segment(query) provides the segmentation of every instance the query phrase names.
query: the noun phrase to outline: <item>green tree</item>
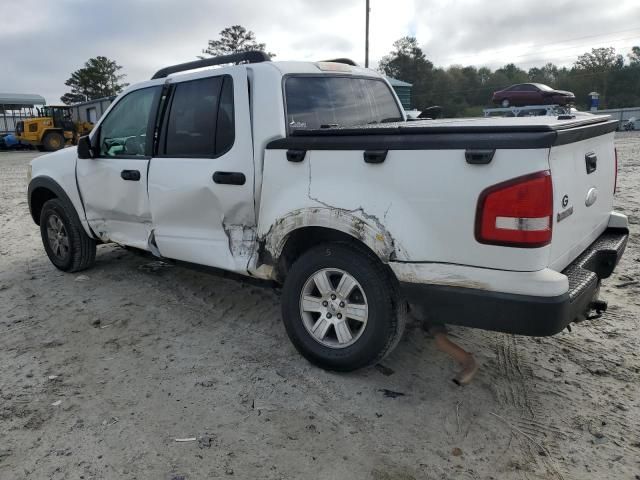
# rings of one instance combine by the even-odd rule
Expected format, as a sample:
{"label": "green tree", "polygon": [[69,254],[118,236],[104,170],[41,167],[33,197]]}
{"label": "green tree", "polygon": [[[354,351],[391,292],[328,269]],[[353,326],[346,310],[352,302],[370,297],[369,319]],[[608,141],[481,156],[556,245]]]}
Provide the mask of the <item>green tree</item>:
{"label": "green tree", "polygon": [[[528,81],[528,77],[527,72],[513,64],[514,63],[510,63],[505,65],[496,71],[496,73],[500,73],[504,75],[510,84],[524,83]],[[506,87],[510,85],[504,85]]]}
{"label": "green tree", "polygon": [[[254,31],[246,30],[242,25],[233,25],[222,30],[219,34],[219,39],[213,40],[209,40],[207,48],[202,51],[203,54],[211,56],[219,56],[242,52],[255,50],[264,52],[273,57],[277,56],[271,52],[266,52],[266,44],[256,42]],[[198,58],[207,58],[201,56]]]}
{"label": "green tree", "polygon": [[482,85],[486,85],[490,79],[492,75],[492,70],[487,67],[482,67],[478,69],[478,74],[480,82]]}
{"label": "green tree", "polygon": [[624,65],[624,60],[622,55],[616,54],[614,47],[604,47],[602,48],[593,48],[590,52],[580,55],[574,65],[574,69],[575,77],[579,77],[586,81],[579,82],[583,88],[580,88],[578,94],[585,95],[590,92],[584,92],[584,87],[589,90],[593,90],[601,93],[601,102],[605,107],[608,106],[609,76],[613,70],[622,69]]}
{"label": "green tree", "polygon": [[416,81],[418,76],[424,71],[433,69],[433,65],[426,57],[424,53],[417,43],[417,38],[406,36],[394,42],[394,50],[380,60],[379,65],[379,70],[386,75],[395,78],[408,82],[412,82]]}
{"label": "green tree", "polygon": [[555,84],[558,79],[559,72],[558,67],[551,63],[548,63],[542,67],[534,67],[528,70],[528,75],[529,81],[537,83],[541,83],[551,85]]}
{"label": "green tree", "polygon": [[580,55],[574,65],[576,69],[591,72],[601,72],[615,68],[622,68],[624,61],[623,56],[615,53],[615,48],[611,47],[604,47],[602,48],[593,48],[592,51]]}
{"label": "green tree", "polygon": [[419,46],[415,37],[405,36],[393,43],[394,50],[380,60],[378,69],[387,76],[411,83],[413,85],[412,92],[412,105],[417,108],[423,109],[430,104],[429,94],[429,90],[433,74],[433,64],[426,57],[423,51]]}
{"label": "green tree", "polygon": [[103,56],[91,58],[84,64],[84,67],[72,73],[70,78],[64,84],[72,89],[61,97],[61,101],[67,104],[71,104],[119,94],[129,84],[121,82],[126,75],[118,72],[123,68],[115,60],[111,60]]}
{"label": "green tree", "polygon": [[601,104],[612,108],[640,106],[640,46],[634,47],[628,55],[629,62],[625,65],[623,56],[616,54],[615,48],[597,48],[578,57],[572,67],[559,67],[550,63],[525,71],[512,62],[494,71],[486,67],[455,65],[445,68],[437,68],[430,62],[414,37],[404,37],[394,42],[394,49],[379,62],[380,71],[389,76],[412,83],[412,106],[422,110],[427,106],[440,105],[445,117],[480,115],[484,106],[491,106],[491,93],[516,83],[535,82],[543,83],[555,88],[574,92],[576,96],[576,106],[581,109],[587,108],[588,93],[595,90],[601,94]]}

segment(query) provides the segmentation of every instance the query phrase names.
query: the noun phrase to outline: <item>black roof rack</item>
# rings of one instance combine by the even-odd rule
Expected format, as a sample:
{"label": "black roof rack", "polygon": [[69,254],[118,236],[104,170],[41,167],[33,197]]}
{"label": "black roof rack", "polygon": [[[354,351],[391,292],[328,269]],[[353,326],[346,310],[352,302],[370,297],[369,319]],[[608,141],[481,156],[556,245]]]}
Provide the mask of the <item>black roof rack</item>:
{"label": "black roof rack", "polygon": [[320,62],[327,62],[340,63],[349,65],[353,66],[357,66],[357,64],[352,60],[348,58],[338,58],[334,59],[323,60]]}
{"label": "black roof rack", "polygon": [[250,63],[258,63],[271,60],[269,55],[262,51],[248,51],[221,56],[202,59],[184,63],[166,67],[157,71],[150,79],[166,78],[169,74],[196,69],[211,66],[243,62]]}

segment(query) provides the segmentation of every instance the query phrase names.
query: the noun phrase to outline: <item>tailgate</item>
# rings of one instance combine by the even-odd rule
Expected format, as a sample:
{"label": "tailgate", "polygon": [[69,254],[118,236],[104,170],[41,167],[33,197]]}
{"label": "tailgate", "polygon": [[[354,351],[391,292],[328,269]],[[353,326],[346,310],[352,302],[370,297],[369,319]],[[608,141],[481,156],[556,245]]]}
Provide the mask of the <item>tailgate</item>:
{"label": "tailgate", "polygon": [[[592,132],[588,133],[576,131],[572,135],[570,130],[559,135],[559,143],[565,144],[551,146],[549,157],[549,163],[552,176],[554,196],[554,217],[553,234],[550,255],[550,267],[558,271],[562,270],[577,257],[606,229],[613,204],[616,163],[614,147],[614,132],[601,128],[595,132],[591,126]],[[613,126],[608,129],[613,130]]]}

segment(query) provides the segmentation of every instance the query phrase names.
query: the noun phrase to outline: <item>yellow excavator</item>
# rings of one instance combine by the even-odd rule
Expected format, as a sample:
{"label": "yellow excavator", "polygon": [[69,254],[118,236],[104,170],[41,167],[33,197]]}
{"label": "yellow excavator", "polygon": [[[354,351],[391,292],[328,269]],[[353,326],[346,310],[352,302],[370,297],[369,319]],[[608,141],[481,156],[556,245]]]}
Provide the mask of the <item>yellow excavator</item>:
{"label": "yellow excavator", "polygon": [[54,151],[65,147],[65,145],[76,145],[78,137],[88,134],[93,127],[93,124],[86,122],[73,122],[71,114],[71,107],[67,106],[46,106],[36,109],[38,116],[25,119],[16,123],[16,138],[22,142],[32,145],[43,151]]}

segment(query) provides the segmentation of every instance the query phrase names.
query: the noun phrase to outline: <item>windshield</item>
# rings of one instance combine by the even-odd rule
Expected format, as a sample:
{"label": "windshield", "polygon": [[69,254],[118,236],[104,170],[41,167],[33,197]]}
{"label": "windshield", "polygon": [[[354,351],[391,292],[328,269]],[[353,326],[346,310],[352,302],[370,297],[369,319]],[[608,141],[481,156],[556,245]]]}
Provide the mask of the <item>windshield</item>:
{"label": "windshield", "polygon": [[328,128],[336,126],[350,126],[400,121],[404,119],[395,98],[387,84],[382,79],[322,75],[324,76],[293,76],[286,79],[285,87],[288,130]]}

